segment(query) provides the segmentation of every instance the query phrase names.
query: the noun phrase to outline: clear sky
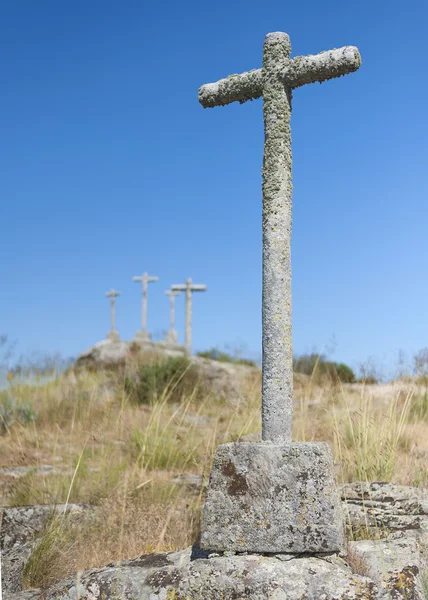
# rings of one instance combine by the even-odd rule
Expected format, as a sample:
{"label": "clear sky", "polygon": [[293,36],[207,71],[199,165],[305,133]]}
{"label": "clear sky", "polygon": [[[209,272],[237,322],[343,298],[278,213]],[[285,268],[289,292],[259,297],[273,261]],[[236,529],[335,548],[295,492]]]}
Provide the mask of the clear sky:
{"label": "clear sky", "polygon": [[[123,339],[131,339],[140,326],[140,287],[131,277],[146,271],[161,278],[149,288],[149,330],[158,335],[168,327],[168,300],[163,290],[190,277],[208,286],[208,292],[194,295],[194,350],[223,345],[244,345],[251,356],[261,354],[261,175],[263,132],[261,101],[203,111],[196,98],[199,85],[261,65],[262,42],[267,32],[281,30],[290,33],[294,56],[349,45],[358,45],[364,62],[359,72],[330,82],[310,85],[295,91],[292,118],[294,186],[293,207],[293,306],[294,348],[297,353],[334,346],[333,358],[355,365],[373,355],[379,361],[394,361],[400,347],[410,355],[428,343],[428,306],[427,31],[428,9],[425,0],[341,2],[219,1],[150,2],[141,0],[5,1],[0,4],[0,192],[1,196],[0,331],[18,340],[20,349],[60,350],[63,355],[75,355],[106,336],[109,326],[109,304],[103,293],[113,286],[124,294],[117,300],[117,326]],[[177,299],[177,327],[183,339],[184,298]]]}

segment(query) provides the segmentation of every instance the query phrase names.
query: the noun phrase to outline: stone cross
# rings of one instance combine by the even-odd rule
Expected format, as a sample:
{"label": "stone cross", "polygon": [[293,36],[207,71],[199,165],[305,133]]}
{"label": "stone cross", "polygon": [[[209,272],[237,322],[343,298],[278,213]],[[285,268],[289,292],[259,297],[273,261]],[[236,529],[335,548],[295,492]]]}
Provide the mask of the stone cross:
{"label": "stone cross", "polygon": [[150,341],[150,335],[147,331],[147,311],[148,289],[148,284],[151,282],[156,282],[159,278],[156,276],[149,276],[146,271],[142,276],[133,276],[133,282],[142,282],[142,330],[136,334],[138,338],[144,341]]}
{"label": "stone cross", "polygon": [[182,292],[180,291],[170,289],[165,291],[165,294],[169,296],[170,300],[170,328],[166,335],[166,339],[165,340],[167,344],[176,345],[178,344],[178,337],[177,333],[175,329],[175,298]]}
{"label": "stone cross", "polygon": [[349,46],[313,55],[290,58],[291,46],[289,37],[286,33],[276,32],[267,34],[264,44],[262,68],[236,75],[202,86],[199,90],[199,101],[204,108],[221,106],[237,101],[241,103],[261,97],[263,102],[265,141],[264,146],[262,232],[263,239],[262,334],[262,440],[280,443],[289,443],[292,437],[292,412],[293,378],[292,362],[291,259],[290,255],[292,199],[292,162],[290,125],[292,93],[293,89],[310,83],[321,82],[356,71],[362,63],[358,48]]}
{"label": "stone cross", "polygon": [[112,288],[104,295],[110,298],[111,314],[111,331],[108,333],[107,338],[113,341],[119,341],[119,334],[115,327],[115,298],[121,295],[121,292],[116,291]]}
{"label": "stone cross", "polygon": [[171,286],[172,291],[186,291],[186,324],[185,345],[188,353],[190,354],[191,350],[192,332],[192,293],[198,291],[206,291],[208,287],[204,284],[193,284],[191,278],[188,278],[185,284],[175,284]]}

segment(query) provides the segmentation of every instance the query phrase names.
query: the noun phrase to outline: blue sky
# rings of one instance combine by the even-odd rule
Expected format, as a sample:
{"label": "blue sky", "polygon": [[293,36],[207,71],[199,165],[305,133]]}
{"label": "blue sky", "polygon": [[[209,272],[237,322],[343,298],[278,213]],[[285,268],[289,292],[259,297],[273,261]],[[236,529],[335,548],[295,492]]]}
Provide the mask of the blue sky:
{"label": "blue sky", "polygon": [[[247,354],[259,355],[261,334],[261,173],[263,133],[261,101],[204,111],[197,102],[198,86],[228,75],[261,66],[262,43],[266,32],[281,30],[290,33],[294,56],[347,45],[358,45],[364,62],[359,72],[322,85],[314,84],[295,91],[292,116],[294,187],[293,206],[293,308],[294,348],[297,353],[334,346],[332,357],[357,365],[371,356],[391,365],[402,348],[409,356],[428,343],[428,216],[426,30],[428,7],[424,1],[298,2],[182,2],[104,1],[10,0],[0,4],[0,192],[1,196],[0,331],[18,340],[20,349],[58,350],[72,356],[105,337],[109,327],[109,306],[104,294],[111,286],[123,292],[117,303],[117,325],[123,339],[131,339],[140,325],[140,288],[131,277],[146,271],[161,278],[149,288],[149,330],[158,335],[168,327],[168,299],[163,292],[172,283],[181,283],[188,277],[208,285],[208,292],[194,297],[194,350],[223,345],[245,345]],[[177,299],[177,329],[183,338],[184,298]]]}

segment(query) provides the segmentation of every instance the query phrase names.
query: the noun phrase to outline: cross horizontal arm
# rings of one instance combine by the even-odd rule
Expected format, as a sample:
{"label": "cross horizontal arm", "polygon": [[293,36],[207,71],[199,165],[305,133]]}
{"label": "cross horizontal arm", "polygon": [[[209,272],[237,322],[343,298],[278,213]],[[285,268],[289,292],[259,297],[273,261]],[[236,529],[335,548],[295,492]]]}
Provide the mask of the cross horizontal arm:
{"label": "cross horizontal arm", "polygon": [[193,291],[205,291],[207,290],[207,286],[203,284],[194,284],[189,288]]}
{"label": "cross horizontal arm", "polygon": [[198,94],[198,99],[201,105],[205,108],[225,105],[237,101],[241,103],[258,98],[262,95],[262,69],[257,69],[239,74],[231,75],[214,83],[210,83],[200,86]]}
{"label": "cross horizontal arm", "polygon": [[187,289],[187,286],[184,284],[175,284],[171,286],[172,291],[183,291]]}
{"label": "cross horizontal arm", "polygon": [[351,46],[346,46],[341,48],[323,52],[316,55],[299,56],[292,59],[284,74],[284,82],[286,86],[293,88],[301,87],[306,84],[325,81],[357,71],[361,64],[361,57],[357,47]]}
{"label": "cross horizontal arm", "polygon": [[[357,48],[353,46],[346,46],[341,48],[319,53],[315,55],[299,56],[292,59],[283,74],[284,85],[291,88],[296,88],[309,83],[326,81],[358,70],[361,64],[361,57]],[[237,75],[232,75],[215,83],[205,84],[199,88],[198,97],[200,104],[205,108],[225,105],[237,101],[241,103],[261,97],[263,92],[262,68]]]}
{"label": "cross horizontal arm", "polygon": [[131,279],[136,282],[140,282],[144,281],[151,282],[158,281],[159,279],[159,277],[155,276],[146,277],[142,276],[135,276]]}
{"label": "cross horizontal arm", "polygon": [[176,290],[172,289],[170,290],[166,290],[165,293],[166,295],[170,295],[175,296],[181,293],[181,290]]}

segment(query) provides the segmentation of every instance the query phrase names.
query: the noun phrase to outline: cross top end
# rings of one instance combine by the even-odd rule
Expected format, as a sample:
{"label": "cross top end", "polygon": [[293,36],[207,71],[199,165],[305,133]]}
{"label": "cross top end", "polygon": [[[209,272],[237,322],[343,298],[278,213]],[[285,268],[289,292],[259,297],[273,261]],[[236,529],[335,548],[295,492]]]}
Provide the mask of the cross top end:
{"label": "cross top end", "polygon": [[146,272],[141,276],[133,276],[132,280],[135,282],[144,282],[142,283],[149,282],[155,282],[159,280],[159,277],[155,276],[149,276],[147,272]]}
{"label": "cross top end", "polygon": [[273,32],[267,34],[265,38],[265,45],[273,45],[279,43],[284,46],[284,48],[289,56],[291,53],[291,42],[290,38],[288,34],[284,32]]}
{"label": "cross top end", "polygon": [[174,284],[171,286],[171,290],[180,292],[181,291],[185,291],[189,293],[195,291],[206,291],[208,287],[204,284],[193,284],[192,278],[188,278],[185,283],[186,284]]}
{"label": "cross top end", "polygon": [[276,54],[279,49],[282,57],[287,59],[279,74],[286,88],[293,89],[311,83],[325,81],[357,71],[362,63],[358,48],[354,46],[347,46],[313,55],[300,56],[290,59],[291,45],[289,36],[281,31],[267,34],[264,45],[264,56],[263,67],[239,74],[231,75],[214,83],[210,83],[203,85],[199,88],[198,97],[200,104],[205,108],[209,108],[226,105],[236,101],[241,103],[263,97],[264,87],[264,72],[265,62],[268,55]]}
{"label": "cross top end", "polygon": [[105,296],[108,297],[113,298],[121,295],[121,292],[117,291],[113,289],[110,289],[109,291],[105,293]]}

